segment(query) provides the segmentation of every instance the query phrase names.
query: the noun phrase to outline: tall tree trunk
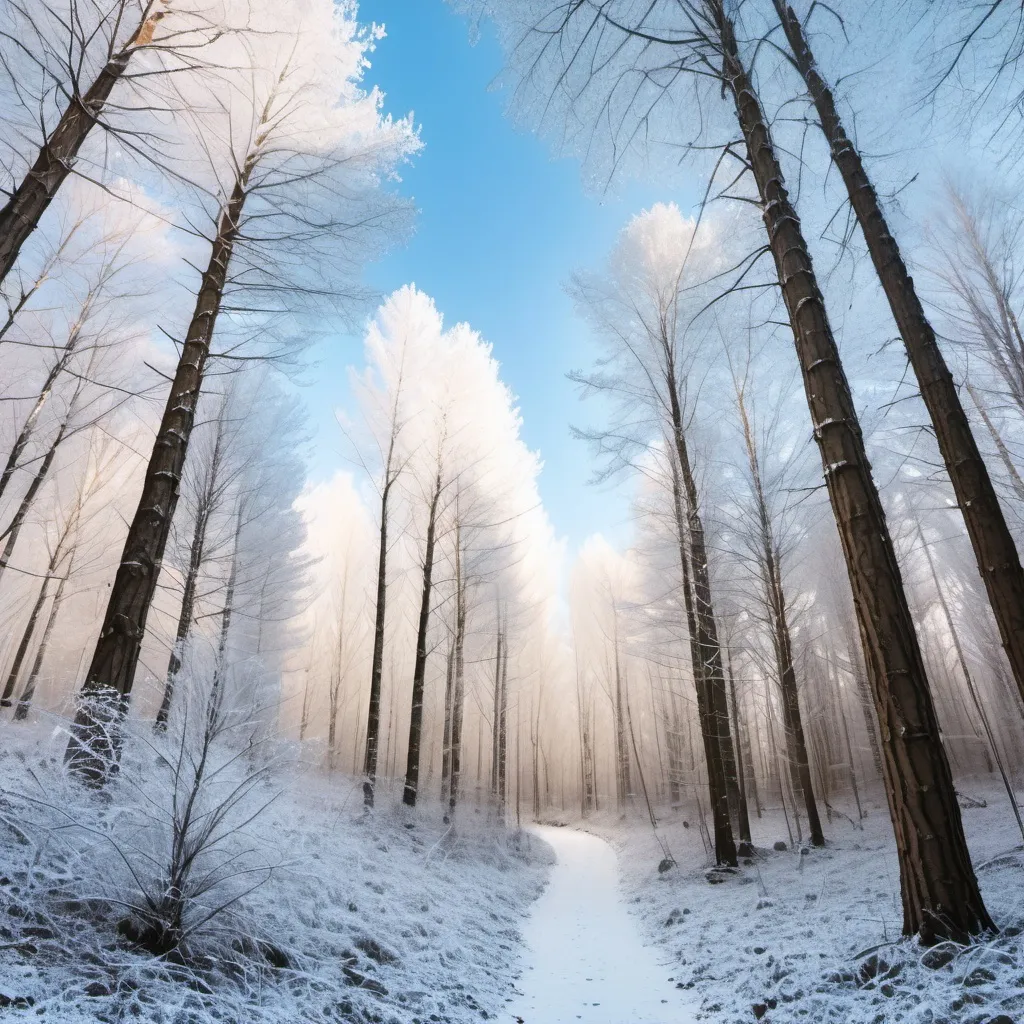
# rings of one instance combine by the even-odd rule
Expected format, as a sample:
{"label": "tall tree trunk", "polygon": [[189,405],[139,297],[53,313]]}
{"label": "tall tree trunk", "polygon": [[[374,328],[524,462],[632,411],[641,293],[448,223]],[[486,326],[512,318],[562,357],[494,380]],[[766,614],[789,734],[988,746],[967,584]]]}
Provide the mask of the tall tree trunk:
{"label": "tall tree trunk", "polygon": [[[701,649],[690,576],[690,552],[686,541],[688,528],[683,503],[678,462],[672,459],[673,498],[678,540],[684,608],[688,631],[691,666],[697,698],[698,717],[708,774],[709,801],[711,806],[716,863],[736,866],[738,862],[730,817],[728,795],[719,736],[715,726]],[[691,743],[691,761],[694,750]]]}
{"label": "tall tree trunk", "polygon": [[415,806],[419,784],[423,710],[428,634],[432,593],[432,576],[438,505],[442,488],[441,472],[439,467],[435,480],[429,510],[422,581],[421,603],[419,614],[412,694],[406,773],[402,802],[408,806]]}
{"label": "tall tree trunk", "polygon": [[757,94],[739,55],[732,22],[725,14],[721,0],[705,0],[717,23],[723,59],[723,79],[731,93],[746,146],[748,162],[758,188],[769,243],[793,331],[816,439],[849,573],[871,683],[883,733],[885,780],[900,862],[905,934],[919,934],[925,944],[964,938],[995,928],[981,898],[969,855],[956,796],[917,639],[881,502],[870,468],[857,415],[797,213],[790,202],[772,140]]}
{"label": "tall tree trunk", "polygon": [[818,114],[818,122],[831,148],[833,162],[839,170],[916,377],[960,509],[1018,689],[1024,696],[1024,569],[952,377],[916,291],[856,147],[847,135],[828,86],[818,71],[799,18],[783,0],[773,0],[797,66]]}
{"label": "tall tree trunk", "polygon": [[1015,494],[1018,500],[1024,501],[1024,482],[999,431],[989,415],[986,407],[976,388],[968,381],[966,387],[992,439],[1001,462],[1006,470]]}
{"label": "tall tree trunk", "polygon": [[508,793],[507,784],[507,682],[508,665],[507,633],[504,637],[500,689],[501,698],[498,713],[498,730],[497,796],[498,796],[497,813],[498,821],[504,823]]}
{"label": "tall tree trunk", "polygon": [[788,624],[787,602],[782,577],[779,549],[764,487],[760,452],[748,414],[744,386],[737,383],[737,405],[742,427],[753,489],[760,545],[761,570],[764,577],[764,601],[770,624],[777,671],[782,697],[784,721],[790,764],[795,767],[806,810],[812,845],[821,847],[825,842],[812,786],[809,760],[798,696],[790,630]]}
{"label": "tall tree trunk", "polygon": [[34,696],[38,679],[62,602],[66,585],[70,574],[70,558],[66,571],[59,579],[57,589],[54,594],[50,609],[40,642],[22,693],[15,708],[13,719],[20,722],[27,718]]}
{"label": "tall tree trunk", "polygon": [[46,403],[52,392],[53,387],[62,370],[67,364],[62,355],[51,368],[16,439],[0,477],[0,498],[2,498],[26,448],[34,433],[39,418]]}
{"label": "tall tree trunk", "polygon": [[499,722],[501,703],[501,684],[503,641],[500,606],[499,604],[497,614],[497,622],[495,668],[493,690],[491,730],[490,790],[492,798],[497,799],[498,795],[499,730]]}
{"label": "tall tree trunk", "polygon": [[185,576],[182,601],[176,628],[175,639],[170,652],[162,700],[155,719],[155,728],[159,731],[166,730],[170,712],[176,678],[182,666],[184,651],[194,619],[196,594],[199,573],[203,563],[208,517],[202,509],[196,519],[190,550],[189,564]]}
{"label": "tall tree trunk", "polygon": [[742,746],[740,738],[739,711],[730,650],[727,659],[729,694],[731,700],[732,722],[736,753],[739,794],[739,832],[741,844],[746,844],[746,850],[739,850],[740,855],[751,855],[753,851],[746,791],[746,784],[743,759]]}
{"label": "tall tree trunk", "polygon": [[442,748],[441,797],[442,807],[447,807],[451,789],[451,748],[453,717],[454,683],[455,644],[453,636],[447,653]]}
{"label": "tall tree trunk", "polygon": [[7,677],[0,702],[0,707],[10,707],[12,703],[11,699],[23,664],[28,652],[37,623],[47,599],[52,570],[51,568],[44,577],[40,587]]}
{"label": "tall tree trunk", "polygon": [[381,698],[386,612],[389,497],[393,481],[391,474],[391,461],[393,456],[394,440],[392,436],[385,472],[385,482],[382,492],[376,603],[370,691],[367,718],[363,790],[364,806],[373,808],[379,749],[381,718]]}
{"label": "tall tree trunk", "polygon": [[1024,838],[1024,824],[1013,787],[1008,777],[998,745],[987,713],[976,688],[944,590],[940,580],[930,547],[925,538],[919,521],[917,527],[918,538],[924,552],[942,612],[954,646],[960,668],[975,710],[981,722],[987,742],[986,759],[989,763],[988,772],[992,771],[988,750],[995,760],[1020,832]]}
{"label": "tall tree trunk", "polygon": [[626,726],[623,693],[624,686],[620,663],[616,630],[614,642],[614,704],[613,711],[615,720],[617,781],[617,808],[620,814],[626,813],[631,794],[629,751],[626,740]]}
{"label": "tall tree trunk", "polygon": [[35,229],[60,187],[71,172],[82,145],[101,115],[113,89],[127,69],[131,56],[141,47],[151,42],[155,25],[166,13],[153,10],[157,0],[151,0],[144,7],[138,30],[127,44],[111,56],[85,91],[79,93],[76,82],[72,89],[70,101],[57,124],[45,139],[32,166],[0,211],[0,284],[14,265],[23,244]]}
{"label": "tall tree trunk", "polygon": [[208,265],[202,276],[196,303],[147,469],[140,499],[127,535],[95,650],[81,694],[82,700],[64,758],[69,766],[92,784],[101,784],[116,757],[116,723],[127,709],[146,626],[179,493],[180,481],[215,325],[220,308],[247,194],[247,184],[258,154],[250,153],[237,175],[229,200],[221,211]]}
{"label": "tall tree trunk", "polygon": [[462,738],[465,696],[464,679],[464,653],[467,618],[466,583],[463,554],[461,544],[461,530],[456,530],[456,616],[454,686],[452,702],[451,757],[450,792],[446,822],[453,822],[460,791]]}
{"label": "tall tree trunk", "polygon": [[222,610],[215,666],[208,704],[208,714],[212,722],[219,717],[224,698],[224,681],[227,669],[227,650],[232,619],[234,614],[239,555],[239,545],[244,519],[241,503],[236,514],[231,565],[225,591],[225,602]]}
{"label": "tall tree trunk", "polygon": [[40,462],[35,474],[19,504],[14,516],[5,531],[6,541],[4,548],[0,555],[0,577],[1,579],[11,559],[24,523],[38,492],[48,475],[58,449],[68,432],[69,422],[66,418],[61,424],[58,431]]}

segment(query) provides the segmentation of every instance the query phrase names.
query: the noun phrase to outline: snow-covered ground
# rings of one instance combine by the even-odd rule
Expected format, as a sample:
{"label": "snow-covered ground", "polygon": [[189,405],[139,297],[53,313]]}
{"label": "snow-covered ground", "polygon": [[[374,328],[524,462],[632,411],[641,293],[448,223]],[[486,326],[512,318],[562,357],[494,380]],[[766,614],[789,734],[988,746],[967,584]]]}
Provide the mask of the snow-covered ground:
{"label": "snow-covered ground", "polygon": [[659,874],[658,867],[664,855],[648,823],[639,818],[626,825],[602,814],[587,824],[618,849],[625,895],[648,940],[660,947],[674,983],[695,996],[697,1018],[723,1024],[812,1022],[819,1024],[1018,1024],[1024,1020],[1024,849],[1004,793],[988,780],[972,780],[963,788],[988,806],[963,808],[964,823],[987,906],[1001,931],[1000,937],[962,949],[944,944],[927,951],[914,942],[901,941],[901,910],[895,845],[880,792],[872,803],[862,831],[840,816],[826,825],[826,849],[774,851],[774,843],[789,839],[781,812],[768,812],[751,823],[758,856],[743,862],[738,873],[709,880],[705,851],[696,827],[683,827],[684,813],[667,811],[658,828],[678,866]]}
{"label": "snow-covered ground", "polygon": [[523,974],[517,986],[521,993],[511,1006],[512,1018],[527,1024],[627,1024],[687,1024],[693,1019],[689,1011],[692,1000],[674,987],[659,951],[641,941],[635,919],[630,916],[621,895],[616,857],[610,846],[601,839],[572,828],[537,827],[534,831],[554,849],[557,859],[548,887],[536,904],[523,930],[527,946]]}
{"label": "snow-covered ground", "polygon": [[3,724],[0,728],[0,1010],[4,1019],[58,1021],[62,1024],[124,1021],[265,1024],[480,1022],[501,1015],[519,966],[521,922],[544,885],[551,851],[528,833],[498,829],[467,804],[454,832],[444,828],[435,798],[412,814],[396,807],[400,794],[380,791],[377,810],[365,818],[355,780],[293,765],[260,783],[247,807],[279,794],[266,811],[227,840],[223,852],[245,870],[201,898],[206,906],[239,895],[238,901],[194,935],[187,961],[145,953],[117,930],[129,904],[139,904],[154,853],[159,856],[163,799],[155,783],[141,791],[122,778],[97,795],[65,782],[60,764],[64,741],[28,727]]}

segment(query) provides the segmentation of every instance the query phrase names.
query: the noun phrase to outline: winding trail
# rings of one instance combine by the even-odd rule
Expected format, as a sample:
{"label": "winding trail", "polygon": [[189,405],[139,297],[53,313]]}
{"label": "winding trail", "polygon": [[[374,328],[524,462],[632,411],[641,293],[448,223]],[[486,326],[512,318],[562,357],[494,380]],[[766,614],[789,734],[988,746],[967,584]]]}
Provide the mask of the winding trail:
{"label": "winding trail", "polygon": [[692,1003],[668,980],[672,967],[660,964],[661,954],[655,948],[644,945],[619,891],[616,855],[607,843],[592,835],[569,828],[537,826],[535,832],[553,847],[557,856],[548,887],[537,902],[523,930],[527,946],[523,974],[517,985],[519,996],[509,1005],[507,1021],[519,1020],[526,1024],[675,1024],[693,1024]]}

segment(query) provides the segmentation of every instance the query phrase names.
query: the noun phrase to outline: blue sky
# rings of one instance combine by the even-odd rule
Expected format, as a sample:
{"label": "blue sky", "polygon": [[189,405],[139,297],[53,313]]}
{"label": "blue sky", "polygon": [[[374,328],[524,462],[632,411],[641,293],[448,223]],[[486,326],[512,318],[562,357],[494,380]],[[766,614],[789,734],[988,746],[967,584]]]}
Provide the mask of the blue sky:
{"label": "blue sky", "polygon": [[[631,214],[657,200],[675,200],[686,210],[697,197],[632,184],[607,197],[586,194],[576,160],[553,160],[544,142],[516,130],[503,115],[504,98],[491,85],[502,64],[498,46],[488,34],[471,47],[467,24],[440,0],[361,0],[360,21],[384,23],[388,35],[377,47],[367,79],[386,92],[386,109],[397,116],[413,111],[426,147],[403,173],[402,191],[414,198],[418,211],[413,238],[367,271],[370,283],[385,293],[411,281],[432,296],[448,322],[467,321],[493,344],[505,380],[520,399],[524,440],[544,458],[540,492],[556,530],[573,550],[593,531],[621,537],[629,509],[623,488],[595,488],[587,483],[593,468],[585,445],[570,438],[569,423],[587,423],[591,413],[565,375],[569,370],[590,364],[591,352],[585,327],[577,320],[562,286],[574,268],[598,264]],[[352,336],[338,340],[323,350],[316,383],[309,395],[317,447],[312,472],[319,479],[345,464],[343,443],[332,409],[349,404],[346,366],[361,363],[361,340]]]}

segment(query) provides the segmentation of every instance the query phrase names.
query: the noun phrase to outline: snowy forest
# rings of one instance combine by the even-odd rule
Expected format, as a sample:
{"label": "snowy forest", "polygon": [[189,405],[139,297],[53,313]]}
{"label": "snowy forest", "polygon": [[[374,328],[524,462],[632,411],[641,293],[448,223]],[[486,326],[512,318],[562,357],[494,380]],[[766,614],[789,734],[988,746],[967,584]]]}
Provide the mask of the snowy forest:
{"label": "snowy forest", "polygon": [[[1012,1024],[1024,1017],[1024,218],[1019,153],[1024,137],[1024,8],[1010,0],[275,0],[0,0],[0,1008],[6,1020],[232,1022],[711,1024]],[[578,221],[500,212],[516,173],[528,202],[549,186],[515,163],[514,146],[567,177]],[[479,194],[429,163],[438,149],[489,191],[467,220],[435,226],[429,196],[469,208]],[[470,99],[442,75],[487,59],[488,126],[470,121]],[[483,275],[508,305],[550,321],[541,337],[471,297]],[[410,51],[433,51],[422,78],[397,76]],[[417,95],[452,118],[435,136]],[[506,179],[472,158],[492,141]],[[414,100],[395,103],[380,69]]]}

